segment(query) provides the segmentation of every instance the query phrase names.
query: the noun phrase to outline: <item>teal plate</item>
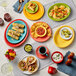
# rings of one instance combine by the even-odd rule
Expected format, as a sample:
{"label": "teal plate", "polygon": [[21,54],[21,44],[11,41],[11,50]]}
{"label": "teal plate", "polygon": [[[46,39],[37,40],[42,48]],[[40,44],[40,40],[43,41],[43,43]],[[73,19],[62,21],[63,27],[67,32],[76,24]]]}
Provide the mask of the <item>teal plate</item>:
{"label": "teal plate", "polygon": [[22,41],[25,37],[27,33],[27,28],[26,24],[22,21],[20,20],[16,20],[18,21],[14,21],[13,23],[17,23],[22,24],[26,27],[23,28],[24,32],[25,33],[21,33],[21,37],[20,35],[19,40],[14,39],[9,36],[8,37],[8,32],[11,28],[12,29],[13,26],[12,23],[10,24],[6,32],[6,36],[7,40],[11,43],[16,44]]}
{"label": "teal plate", "polygon": [[[56,21],[62,21],[69,17],[70,13],[71,13],[71,9],[67,4],[63,3],[57,3],[55,4],[49,8],[48,13],[48,17],[53,20]],[[70,11],[66,17],[65,15],[65,17],[60,19],[56,19],[50,16],[49,15],[50,9],[51,11],[56,4],[58,6],[63,5],[70,10]]]}

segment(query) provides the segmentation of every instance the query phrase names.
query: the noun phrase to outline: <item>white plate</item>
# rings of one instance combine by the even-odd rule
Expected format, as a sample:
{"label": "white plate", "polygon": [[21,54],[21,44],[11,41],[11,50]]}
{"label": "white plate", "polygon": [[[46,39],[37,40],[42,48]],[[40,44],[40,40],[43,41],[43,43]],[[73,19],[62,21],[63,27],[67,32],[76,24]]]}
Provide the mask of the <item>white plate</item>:
{"label": "white plate", "polygon": [[[71,29],[67,27],[64,27],[60,29],[60,35],[63,39],[68,40],[72,38],[73,34],[73,33]],[[67,38],[61,34],[61,31],[65,29],[68,29],[69,30],[71,34],[70,37]]]}
{"label": "white plate", "polygon": [[[25,57],[21,60],[25,60],[26,62],[27,58],[27,57],[32,56],[34,56],[37,60],[37,65],[39,69],[39,61],[37,57],[33,55],[30,55]],[[28,71],[22,71],[23,73],[29,75],[35,73],[36,71],[32,73]]]}

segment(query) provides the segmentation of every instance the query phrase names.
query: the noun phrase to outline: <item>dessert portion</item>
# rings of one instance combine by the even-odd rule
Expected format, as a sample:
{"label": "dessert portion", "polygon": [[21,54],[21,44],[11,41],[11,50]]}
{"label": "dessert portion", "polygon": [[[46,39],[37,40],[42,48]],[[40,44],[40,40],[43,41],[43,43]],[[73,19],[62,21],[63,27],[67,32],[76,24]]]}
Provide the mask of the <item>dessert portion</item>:
{"label": "dessert portion", "polygon": [[4,20],[8,22],[11,21],[11,17],[9,13],[5,13],[4,16]]}
{"label": "dessert portion", "polygon": [[33,56],[28,56],[25,60],[25,58],[18,63],[18,67],[23,71],[27,71],[31,73],[33,73],[37,71],[38,70],[37,59]]}
{"label": "dessert portion", "polygon": [[25,7],[27,8],[25,8],[28,13],[34,13],[35,14],[38,10],[38,4],[36,2],[32,1],[29,2],[25,4],[27,5]]}
{"label": "dessert portion", "polygon": [[35,38],[41,38],[46,36],[50,36],[51,38],[51,34],[48,24],[41,22],[37,23],[34,23],[32,27],[31,28],[31,35]]}
{"label": "dessert portion", "polygon": [[13,25],[12,30],[11,28],[8,32],[8,36],[9,36],[14,39],[19,40],[19,36],[20,37],[23,32],[24,34],[24,29],[23,31],[24,25],[23,24],[15,23],[11,24]]}
{"label": "dessert portion", "polygon": [[54,18],[52,19],[56,20],[59,19],[57,20],[63,19],[63,20],[69,16],[70,12],[70,7],[68,5],[59,3],[54,5],[53,5],[49,11],[48,13],[49,17]]}

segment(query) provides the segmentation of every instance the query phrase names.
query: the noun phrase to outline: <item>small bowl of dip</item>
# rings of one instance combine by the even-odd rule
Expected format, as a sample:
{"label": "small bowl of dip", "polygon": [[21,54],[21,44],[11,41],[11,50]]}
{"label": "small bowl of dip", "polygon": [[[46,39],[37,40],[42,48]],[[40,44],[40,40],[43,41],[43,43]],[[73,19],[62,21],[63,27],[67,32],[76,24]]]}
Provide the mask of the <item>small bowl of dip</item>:
{"label": "small bowl of dip", "polygon": [[73,34],[72,30],[71,29],[67,27],[63,27],[62,29],[61,27],[60,34],[60,35],[63,39],[68,40],[72,38]]}
{"label": "small bowl of dip", "polygon": [[51,58],[54,63],[61,63],[63,61],[63,57],[64,58],[62,53],[58,51],[54,51],[56,52],[53,52]]}
{"label": "small bowl of dip", "polygon": [[29,53],[31,53],[33,50],[33,48],[31,44],[27,44],[24,46],[24,50]]}

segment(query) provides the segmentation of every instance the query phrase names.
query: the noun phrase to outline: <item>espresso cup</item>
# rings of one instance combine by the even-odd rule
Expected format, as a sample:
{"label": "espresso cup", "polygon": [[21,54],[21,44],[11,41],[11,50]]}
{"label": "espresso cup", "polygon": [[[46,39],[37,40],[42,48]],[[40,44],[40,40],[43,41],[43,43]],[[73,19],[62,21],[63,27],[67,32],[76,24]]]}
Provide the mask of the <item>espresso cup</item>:
{"label": "espresso cup", "polygon": [[47,52],[46,54],[47,50],[44,46],[41,46],[39,49],[39,53],[42,55],[48,56],[48,55]]}

